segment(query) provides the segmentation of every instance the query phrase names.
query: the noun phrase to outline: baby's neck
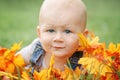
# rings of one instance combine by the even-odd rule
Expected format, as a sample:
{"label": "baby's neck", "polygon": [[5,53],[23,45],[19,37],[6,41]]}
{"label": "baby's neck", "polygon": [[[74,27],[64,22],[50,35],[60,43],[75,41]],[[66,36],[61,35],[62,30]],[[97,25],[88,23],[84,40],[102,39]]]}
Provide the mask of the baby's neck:
{"label": "baby's neck", "polygon": [[67,63],[67,59],[65,58],[55,58],[55,62],[54,67],[63,71],[65,67],[65,66]]}
{"label": "baby's neck", "polygon": [[[57,69],[59,69],[63,71],[65,67],[65,66],[67,63],[67,58],[56,57],[55,55],[53,67]],[[51,55],[47,55],[49,54],[45,55],[44,59],[44,63],[48,69],[49,66],[50,60],[51,59]]]}

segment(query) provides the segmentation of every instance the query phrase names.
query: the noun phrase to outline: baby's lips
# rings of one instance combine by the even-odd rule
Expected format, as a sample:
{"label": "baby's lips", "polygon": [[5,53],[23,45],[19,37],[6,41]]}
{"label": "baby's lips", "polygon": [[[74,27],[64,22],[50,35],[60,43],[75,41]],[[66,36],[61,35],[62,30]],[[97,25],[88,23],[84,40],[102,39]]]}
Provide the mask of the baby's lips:
{"label": "baby's lips", "polygon": [[58,48],[62,49],[66,47],[62,46],[60,46],[56,45],[51,47],[56,48]]}

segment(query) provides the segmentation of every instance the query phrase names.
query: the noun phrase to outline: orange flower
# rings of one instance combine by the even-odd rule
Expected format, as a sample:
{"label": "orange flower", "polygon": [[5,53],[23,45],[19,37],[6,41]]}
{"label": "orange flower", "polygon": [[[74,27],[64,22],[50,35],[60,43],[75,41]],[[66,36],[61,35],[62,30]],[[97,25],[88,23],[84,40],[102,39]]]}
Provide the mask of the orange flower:
{"label": "orange flower", "polygon": [[84,49],[88,48],[89,44],[87,40],[83,34],[81,33],[78,34],[79,38],[80,47],[77,49],[80,51],[84,50]]}
{"label": "orange flower", "polygon": [[39,72],[35,71],[34,70],[33,76],[35,80],[47,80],[47,69],[45,69]]}
{"label": "orange flower", "polygon": [[[103,47],[105,46],[104,43],[99,43],[98,40],[99,42],[99,38],[92,35],[94,34],[91,34],[91,36],[87,38],[82,34],[78,34],[79,38],[80,46],[78,49],[80,51],[85,51],[83,52],[88,53],[83,56],[93,55],[97,54],[93,51],[99,48],[104,49]],[[93,54],[93,52],[94,52],[94,53]]]}
{"label": "orange flower", "polygon": [[14,73],[15,69],[15,66],[12,62],[8,62],[7,65],[5,72]]}
{"label": "orange flower", "polygon": [[[98,76],[98,72],[100,74],[101,78],[101,80],[103,79],[103,78],[107,80],[109,79],[107,75],[106,77],[106,73],[111,73],[112,76],[117,76],[115,77],[114,78],[114,79],[118,80],[119,77],[118,76],[120,76],[119,72],[120,74],[120,44],[117,44],[117,47],[115,44],[111,43],[109,45],[108,49],[106,49],[105,44],[106,43],[101,43],[97,42],[99,41],[99,38],[94,36],[91,37],[87,39],[85,39],[85,36],[84,38],[82,34],[82,36],[80,35],[78,36],[82,38],[79,39],[83,38],[84,40],[81,40],[81,44],[85,44],[86,41],[88,44],[87,48],[86,45],[84,45],[80,46],[80,50],[81,49],[82,49],[84,53],[84,57],[79,60],[79,64],[82,64],[83,65],[86,70],[87,68],[88,73],[93,74],[97,74]],[[113,80],[113,78],[111,78],[111,80]],[[81,48],[82,46],[84,47],[82,48]]]}
{"label": "orange flower", "polygon": [[3,49],[0,50],[0,55],[1,53],[0,57],[1,61],[0,59],[0,70],[3,71],[7,72],[14,73],[16,68],[15,69],[16,66],[23,67],[24,65],[24,61],[22,57],[22,56],[19,55],[15,56],[17,50],[21,48],[20,47],[21,43],[17,44],[14,44],[13,47],[12,46],[10,50],[8,49],[3,48]]}
{"label": "orange flower", "polygon": [[54,60],[54,56],[53,54],[50,61],[50,65],[48,69],[41,70],[40,72],[36,72],[36,71],[33,73],[34,77],[35,80],[52,80],[56,79],[59,80],[63,80],[62,73],[59,69],[57,69],[53,68]]}
{"label": "orange flower", "polygon": [[56,77],[58,80],[79,80],[79,79],[81,72],[81,71],[78,67],[74,70],[73,70],[66,66],[64,71],[61,71],[63,72],[58,75],[62,76],[60,78]]}
{"label": "orange flower", "polygon": [[6,62],[7,64],[7,62],[6,58],[5,60],[4,57],[0,56],[0,71],[5,71],[7,66]]}
{"label": "orange flower", "polygon": [[110,43],[107,50],[106,51],[108,56],[115,56],[116,54],[114,53],[117,53],[120,57],[120,44],[117,44],[117,47],[115,44],[111,43]]}
{"label": "orange flower", "polygon": [[7,49],[5,48],[0,48],[0,56],[2,56]]}
{"label": "orange flower", "polygon": [[64,71],[63,74],[65,78],[65,80],[74,80],[73,77],[73,71],[69,68],[67,67],[66,66]]}
{"label": "orange flower", "polygon": [[106,51],[107,56],[111,57],[110,58],[110,60],[109,60],[112,66],[113,70],[117,70],[115,71],[119,70],[120,72],[120,44],[117,44],[117,47],[115,44],[111,43],[110,42],[108,49]]}

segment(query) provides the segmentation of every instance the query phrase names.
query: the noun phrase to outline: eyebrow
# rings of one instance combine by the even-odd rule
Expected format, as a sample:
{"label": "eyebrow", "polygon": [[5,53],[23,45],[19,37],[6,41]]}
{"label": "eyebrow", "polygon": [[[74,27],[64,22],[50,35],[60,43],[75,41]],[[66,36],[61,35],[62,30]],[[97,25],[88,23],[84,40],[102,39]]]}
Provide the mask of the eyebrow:
{"label": "eyebrow", "polygon": [[[49,24],[43,24],[39,26],[43,27],[55,27],[55,25]],[[67,24],[63,25],[60,27],[69,28],[74,27],[74,25],[65,25]]]}

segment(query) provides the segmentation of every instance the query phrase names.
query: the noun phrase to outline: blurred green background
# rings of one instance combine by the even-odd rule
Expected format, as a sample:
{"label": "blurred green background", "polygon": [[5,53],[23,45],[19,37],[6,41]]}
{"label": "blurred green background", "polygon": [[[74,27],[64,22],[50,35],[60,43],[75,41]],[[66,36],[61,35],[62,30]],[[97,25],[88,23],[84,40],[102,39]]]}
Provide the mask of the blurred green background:
{"label": "blurred green background", "polygon": [[[44,0],[0,0],[0,46],[5,47],[9,47],[16,42],[19,43],[17,42],[23,41],[22,47],[23,47],[31,43],[37,36],[36,31],[36,27],[38,23],[38,19],[39,11],[41,5],[43,1]],[[87,16],[88,14],[87,21],[87,28],[91,31],[93,31],[96,35],[100,37],[100,41],[102,42],[106,42],[107,44],[111,42],[118,43],[120,42],[120,5],[120,0],[83,0],[87,7]]]}

